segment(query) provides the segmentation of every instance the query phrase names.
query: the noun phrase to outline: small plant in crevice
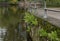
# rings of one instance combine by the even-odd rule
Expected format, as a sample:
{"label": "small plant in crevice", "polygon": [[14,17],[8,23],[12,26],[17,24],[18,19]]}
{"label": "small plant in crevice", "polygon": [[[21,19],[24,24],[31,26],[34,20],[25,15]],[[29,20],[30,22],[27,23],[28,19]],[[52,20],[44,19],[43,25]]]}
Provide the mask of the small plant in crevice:
{"label": "small plant in crevice", "polygon": [[[41,24],[39,25],[40,27],[39,31],[38,29],[38,34],[36,35],[39,35],[40,41],[46,41],[44,40],[48,41],[46,40],[51,41],[60,41],[60,40],[59,36],[60,34],[59,34],[60,30],[59,28],[46,21],[46,24],[44,24],[44,20],[40,18],[38,18],[28,12],[25,12],[25,16],[24,17],[25,23],[29,24],[27,25],[27,29],[28,27],[27,31],[30,32],[32,27],[36,27],[36,25]],[[34,29],[33,31],[35,31]],[[37,26],[37,28],[38,28],[38,27]],[[59,30],[58,31],[58,29],[59,29]]]}
{"label": "small plant in crevice", "polygon": [[[30,31],[31,33],[34,34],[31,32],[31,28],[32,28],[38,25],[38,21],[37,21],[37,18],[28,12],[25,12],[24,20],[26,24],[26,27],[27,29],[26,29],[29,36],[28,38],[29,38],[28,41],[30,41],[31,40],[32,41],[32,37],[30,36]],[[30,38],[29,37],[30,37]]]}
{"label": "small plant in crevice", "polygon": [[[42,38],[42,41],[47,40],[52,41],[60,41],[57,35],[57,32],[55,31],[51,31],[50,33],[46,32],[42,27],[39,31],[40,41]],[[43,40],[43,39],[44,39],[45,40]]]}
{"label": "small plant in crevice", "polygon": [[47,41],[48,37],[47,38],[48,34],[49,33],[45,32],[47,31],[42,28],[41,27],[39,31],[38,29],[39,35],[39,40],[42,41]]}
{"label": "small plant in crevice", "polygon": [[42,27],[39,31],[40,35],[39,33],[39,36],[47,36],[48,34]]}
{"label": "small plant in crevice", "polygon": [[25,12],[25,16],[24,19],[26,23],[33,25],[38,25],[38,23],[37,18],[36,18],[31,14],[29,12]]}
{"label": "small plant in crevice", "polygon": [[51,41],[59,41],[59,39],[57,35],[57,32],[55,31],[50,32],[52,33],[48,33],[48,39],[49,37]]}

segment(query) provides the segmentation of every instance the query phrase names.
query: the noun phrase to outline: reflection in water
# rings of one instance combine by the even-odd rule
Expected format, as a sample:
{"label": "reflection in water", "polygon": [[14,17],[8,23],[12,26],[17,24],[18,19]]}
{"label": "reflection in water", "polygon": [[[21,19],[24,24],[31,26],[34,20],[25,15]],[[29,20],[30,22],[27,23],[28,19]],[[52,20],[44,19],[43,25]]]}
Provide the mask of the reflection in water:
{"label": "reflection in water", "polygon": [[5,37],[6,29],[5,28],[0,28],[0,41],[3,41],[4,35]]}

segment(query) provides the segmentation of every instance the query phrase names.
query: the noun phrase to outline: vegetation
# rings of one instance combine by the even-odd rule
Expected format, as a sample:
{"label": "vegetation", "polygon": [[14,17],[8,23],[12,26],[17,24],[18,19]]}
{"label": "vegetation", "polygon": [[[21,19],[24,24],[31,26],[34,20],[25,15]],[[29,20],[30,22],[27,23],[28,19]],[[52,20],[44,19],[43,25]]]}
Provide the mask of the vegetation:
{"label": "vegetation", "polygon": [[47,0],[47,6],[50,7],[60,7],[60,0]]}
{"label": "vegetation", "polygon": [[[32,34],[31,37],[32,37],[33,41],[36,41],[37,39],[35,35],[37,33],[38,38],[39,37],[39,40],[38,41],[47,41],[48,40],[48,41],[60,41],[60,35],[59,34],[60,31],[59,30],[60,30],[60,28],[59,27],[57,27],[49,23],[49,22],[45,21],[43,19],[41,19],[34,16],[33,17],[35,17],[35,19],[38,19],[36,21],[39,21],[37,22],[37,25],[35,25],[33,26],[31,25],[32,23],[30,23],[30,21],[29,22],[27,22],[29,25],[28,25],[28,28],[29,28],[28,30],[30,33],[31,31],[35,31],[35,34],[32,33],[35,36],[35,38],[34,37],[32,37]],[[26,21],[26,20],[29,20],[30,17],[32,17],[32,15],[28,13],[27,12],[25,17],[26,17],[26,20],[25,20]],[[35,28],[35,30],[30,30],[32,29]],[[31,19],[33,21],[33,18]],[[38,31],[38,33],[36,31]],[[34,39],[36,39],[36,40],[34,40]],[[35,27],[38,26],[38,27]],[[31,16],[29,17],[29,16]],[[37,29],[37,28],[39,28]],[[38,33],[40,33],[38,34]],[[30,27],[30,28],[29,28]]]}
{"label": "vegetation", "polygon": [[[1,7],[0,10],[1,14],[0,12],[0,26],[2,27],[6,27],[7,29],[6,38],[5,36],[4,41],[26,41],[24,40],[31,41],[48,41],[46,40],[51,41],[60,41],[60,28],[51,24],[43,19],[37,17],[33,15],[29,12],[25,11],[24,8],[20,7],[22,8],[20,8],[15,5],[14,4],[18,2],[18,0],[9,0],[8,2],[13,4],[14,6],[11,6],[7,8]],[[60,6],[60,2],[59,4],[60,0],[55,1],[57,0],[47,0],[47,2],[48,4],[46,5],[50,6]],[[57,5],[57,4],[58,4],[59,5]],[[7,9],[7,10],[6,11],[6,9]],[[26,34],[26,35],[25,36],[25,34]]]}

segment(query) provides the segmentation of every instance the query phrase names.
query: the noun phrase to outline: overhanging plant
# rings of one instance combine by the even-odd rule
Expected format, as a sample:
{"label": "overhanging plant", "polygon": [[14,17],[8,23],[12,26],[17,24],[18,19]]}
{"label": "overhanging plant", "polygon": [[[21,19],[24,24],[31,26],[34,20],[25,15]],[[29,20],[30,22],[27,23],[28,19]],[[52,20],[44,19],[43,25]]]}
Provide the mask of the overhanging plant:
{"label": "overhanging plant", "polygon": [[24,19],[26,23],[33,25],[37,25],[38,23],[37,18],[36,18],[31,14],[29,12],[25,12],[25,16]]}

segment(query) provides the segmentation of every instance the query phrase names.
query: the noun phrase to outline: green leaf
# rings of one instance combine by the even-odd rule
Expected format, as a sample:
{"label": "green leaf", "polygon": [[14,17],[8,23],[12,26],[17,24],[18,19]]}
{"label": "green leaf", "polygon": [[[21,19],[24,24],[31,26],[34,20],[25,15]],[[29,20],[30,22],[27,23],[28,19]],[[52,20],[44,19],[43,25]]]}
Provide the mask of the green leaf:
{"label": "green leaf", "polygon": [[43,29],[43,28],[39,30],[40,36],[47,36],[48,35],[46,31]]}
{"label": "green leaf", "polygon": [[50,32],[52,33],[48,33],[48,37],[52,39],[56,39],[57,37],[57,32],[55,31]]}
{"label": "green leaf", "polygon": [[25,14],[24,19],[26,23],[31,23],[33,25],[37,25],[38,23],[37,19],[32,15],[28,12],[25,12]]}

